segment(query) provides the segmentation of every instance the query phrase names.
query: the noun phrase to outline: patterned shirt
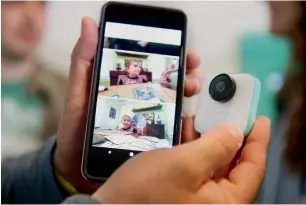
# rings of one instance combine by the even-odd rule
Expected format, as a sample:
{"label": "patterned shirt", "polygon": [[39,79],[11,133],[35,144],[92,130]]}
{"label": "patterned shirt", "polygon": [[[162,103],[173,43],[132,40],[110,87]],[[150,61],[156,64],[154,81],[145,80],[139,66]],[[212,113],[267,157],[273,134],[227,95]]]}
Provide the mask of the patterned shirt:
{"label": "patterned shirt", "polygon": [[2,90],[1,96],[2,108],[2,138],[2,158],[13,155],[17,154],[21,154],[25,152],[33,149],[37,147],[41,142],[40,137],[43,131],[43,121],[44,117],[43,112],[43,104],[42,99],[34,95],[32,96],[27,94],[27,84],[26,80],[21,82],[14,83],[8,84],[1,84]]}

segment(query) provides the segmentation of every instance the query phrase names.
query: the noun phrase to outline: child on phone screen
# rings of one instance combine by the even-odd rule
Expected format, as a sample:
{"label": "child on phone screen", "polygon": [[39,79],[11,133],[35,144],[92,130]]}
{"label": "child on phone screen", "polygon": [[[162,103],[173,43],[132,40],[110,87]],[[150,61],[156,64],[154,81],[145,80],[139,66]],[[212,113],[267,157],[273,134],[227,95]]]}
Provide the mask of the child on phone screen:
{"label": "child on phone screen", "polygon": [[140,75],[141,69],[137,60],[127,60],[125,64],[125,67],[126,75],[122,76],[120,76],[118,85],[138,84],[145,83],[147,82],[146,76],[142,76]]}
{"label": "child on phone screen", "polygon": [[140,129],[138,129],[133,125],[131,117],[127,115],[124,115],[121,120],[121,122],[123,126],[120,130],[120,131],[124,131],[131,132],[135,133],[139,135],[142,135],[142,130]]}

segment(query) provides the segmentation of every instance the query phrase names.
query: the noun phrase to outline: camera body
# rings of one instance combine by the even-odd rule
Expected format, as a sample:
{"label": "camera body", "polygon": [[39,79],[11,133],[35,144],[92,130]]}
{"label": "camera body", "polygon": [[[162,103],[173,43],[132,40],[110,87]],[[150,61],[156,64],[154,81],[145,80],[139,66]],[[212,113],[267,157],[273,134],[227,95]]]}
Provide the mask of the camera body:
{"label": "camera body", "polygon": [[261,84],[259,80],[253,76],[248,74],[220,74],[216,76],[209,76],[205,78],[199,98],[197,110],[195,118],[195,130],[200,133],[206,133],[220,124],[229,123],[234,123],[238,125],[244,133],[245,138],[248,136],[253,126],[256,119],[257,109],[259,101],[261,89]]}

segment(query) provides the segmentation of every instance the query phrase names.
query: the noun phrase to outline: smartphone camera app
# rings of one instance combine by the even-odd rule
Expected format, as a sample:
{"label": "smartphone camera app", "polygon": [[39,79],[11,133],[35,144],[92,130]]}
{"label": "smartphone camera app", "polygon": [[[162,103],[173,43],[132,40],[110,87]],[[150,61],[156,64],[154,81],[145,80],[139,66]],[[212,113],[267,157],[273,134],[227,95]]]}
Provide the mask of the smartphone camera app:
{"label": "smartphone camera app", "polygon": [[100,72],[99,87],[95,113],[94,131],[93,135],[92,146],[104,149],[117,149],[133,151],[148,151],[159,148],[171,148],[174,143],[175,117],[179,68],[181,51],[182,31],[178,30],[136,25],[111,22],[105,22],[105,28],[104,41]]}

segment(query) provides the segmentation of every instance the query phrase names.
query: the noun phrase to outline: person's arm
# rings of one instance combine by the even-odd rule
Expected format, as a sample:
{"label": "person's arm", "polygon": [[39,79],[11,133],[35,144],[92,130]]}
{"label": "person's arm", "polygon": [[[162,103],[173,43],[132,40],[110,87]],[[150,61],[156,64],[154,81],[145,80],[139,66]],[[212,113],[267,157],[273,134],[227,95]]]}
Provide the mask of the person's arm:
{"label": "person's arm", "polygon": [[1,165],[1,202],[5,204],[13,203],[22,204],[42,204],[46,203],[51,204],[60,204],[64,199],[70,195],[63,189],[61,189],[54,174],[54,169],[52,165],[52,159],[56,138],[52,138],[47,141],[44,144],[40,149],[16,158],[9,158],[4,160]]}

